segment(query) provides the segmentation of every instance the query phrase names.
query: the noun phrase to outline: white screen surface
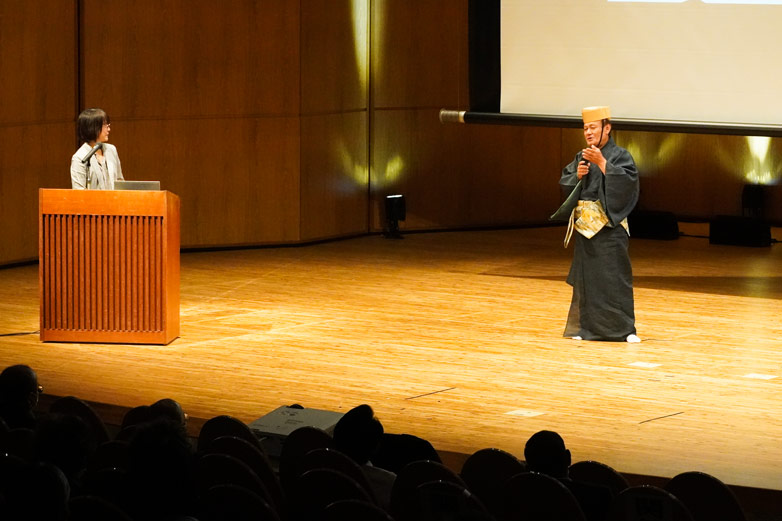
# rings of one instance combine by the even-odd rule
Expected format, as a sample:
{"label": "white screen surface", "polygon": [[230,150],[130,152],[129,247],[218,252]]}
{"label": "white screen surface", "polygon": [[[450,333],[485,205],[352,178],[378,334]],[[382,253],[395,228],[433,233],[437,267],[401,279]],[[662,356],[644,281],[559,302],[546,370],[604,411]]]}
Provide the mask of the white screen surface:
{"label": "white screen surface", "polygon": [[545,116],[578,117],[583,106],[610,105],[614,118],[711,124],[779,126],[782,122],[782,0],[667,0],[501,0],[501,112]]}

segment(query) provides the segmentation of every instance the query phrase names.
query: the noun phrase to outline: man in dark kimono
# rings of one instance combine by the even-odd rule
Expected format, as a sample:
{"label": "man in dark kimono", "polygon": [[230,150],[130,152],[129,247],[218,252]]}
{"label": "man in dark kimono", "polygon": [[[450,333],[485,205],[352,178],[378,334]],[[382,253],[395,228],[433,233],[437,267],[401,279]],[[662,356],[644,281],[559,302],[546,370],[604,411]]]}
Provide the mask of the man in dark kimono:
{"label": "man in dark kimono", "polygon": [[573,235],[574,255],[567,281],[574,289],[564,336],[576,339],[639,342],[635,327],[632,272],[628,251],[629,231],[626,218],[637,203],[639,192],[638,173],[633,159],[628,151],[616,145],[611,136],[610,107],[589,107],[582,110],[586,148],[576,154],[574,160],[563,169],[560,181],[561,188],[570,191],[570,197],[557,213],[571,217],[565,246]]}

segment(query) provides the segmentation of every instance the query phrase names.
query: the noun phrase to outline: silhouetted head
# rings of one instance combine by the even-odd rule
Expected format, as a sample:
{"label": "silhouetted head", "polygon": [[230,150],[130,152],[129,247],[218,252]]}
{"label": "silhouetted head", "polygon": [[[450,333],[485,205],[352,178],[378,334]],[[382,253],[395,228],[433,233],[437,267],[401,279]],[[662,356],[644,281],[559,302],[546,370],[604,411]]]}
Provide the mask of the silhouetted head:
{"label": "silhouetted head", "polygon": [[175,514],[189,511],[189,506],[195,495],[193,477],[193,449],[183,426],[164,419],[158,419],[137,425],[130,440],[128,449],[129,463],[127,477],[132,513],[136,519],[171,519]]}
{"label": "silhouetted head", "polygon": [[35,447],[38,460],[56,465],[68,478],[72,482],[79,479],[86,467],[87,462],[94,452],[97,445],[93,434],[86,422],[80,417],[73,415],[52,413],[42,418],[38,423],[35,434]]}
{"label": "silhouetted head", "polygon": [[6,496],[3,511],[5,515],[4,519],[62,521],[67,520],[67,505],[70,494],[70,486],[66,477],[60,469],[54,465],[46,463],[26,464],[13,475],[13,482],[8,485],[4,491]]}
{"label": "silhouetted head", "polygon": [[38,402],[39,395],[43,389],[39,386],[37,376],[34,370],[26,365],[14,365],[6,368],[0,374],[0,416],[2,416],[9,428],[24,427],[32,427],[32,412]]}
{"label": "silhouetted head", "polygon": [[193,453],[193,449],[184,427],[164,419],[155,419],[155,420],[138,425],[129,443],[129,453],[132,468],[146,472],[152,470],[154,474],[162,468],[169,472],[172,468],[176,472],[189,465]]}
{"label": "silhouetted head", "polygon": [[384,431],[382,424],[374,415],[373,409],[369,405],[363,404],[347,412],[336,424],[333,435],[335,448],[350,457],[359,464],[364,464],[368,462],[376,451],[382,438]]}
{"label": "silhouetted head", "polygon": [[535,434],[527,441],[524,452],[525,459],[529,470],[545,474],[557,478],[566,478],[568,474],[568,469],[571,463],[571,456],[570,451],[566,449],[564,441],[556,432],[543,430]]}
{"label": "silhouetted head", "polygon": [[165,419],[184,426],[186,424],[188,416],[183,410],[180,404],[172,399],[166,398],[157,401],[150,406],[150,414],[156,419]]}
{"label": "silhouetted head", "polygon": [[33,399],[37,404],[38,392],[38,382],[37,375],[33,369],[26,365],[15,365],[5,368],[0,375],[0,400],[5,401],[25,401]]}
{"label": "silhouetted head", "polygon": [[147,405],[141,405],[128,410],[124,416],[121,425],[121,430],[122,430],[151,421],[154,417],[151,411],[151,407]]}

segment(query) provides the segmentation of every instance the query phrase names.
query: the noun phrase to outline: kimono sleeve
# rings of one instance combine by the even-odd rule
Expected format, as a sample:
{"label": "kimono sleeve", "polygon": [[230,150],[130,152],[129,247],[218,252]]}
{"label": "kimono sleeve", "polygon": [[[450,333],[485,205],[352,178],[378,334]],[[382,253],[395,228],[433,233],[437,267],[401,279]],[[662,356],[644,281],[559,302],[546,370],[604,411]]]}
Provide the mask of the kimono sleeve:
{"label": "kimono sleeve", "polygon": [[638,202],[639,192],[639,176],[634,160],[629,152],[617,146],[617,152],[607,159],[604,189],[605,198],[604,207],[612,225],[615,226],[628,216]]}

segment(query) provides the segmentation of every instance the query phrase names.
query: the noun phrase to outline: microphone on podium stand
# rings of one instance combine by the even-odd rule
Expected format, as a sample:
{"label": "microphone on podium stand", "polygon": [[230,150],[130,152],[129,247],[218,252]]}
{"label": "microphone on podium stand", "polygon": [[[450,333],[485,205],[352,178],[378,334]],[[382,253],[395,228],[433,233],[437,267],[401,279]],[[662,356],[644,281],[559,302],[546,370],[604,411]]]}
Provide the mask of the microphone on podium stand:
{"label": "microphone on podium stand", "polygon": [[89,189],[90,187],[91,178],[90,174],[89,161],[94,154],[99,150],[101,150],[103,146],[103,142],[98,142],[82,160],[82,162],[87,168],[85,183],[85,189]]}
{"label": "microphone on podium stand", "polygon": [[91,158],[98,150],[102,149],[104,143],[100,142],[93,147],[90,151],[82,160],[82,164],[87,164]]}

